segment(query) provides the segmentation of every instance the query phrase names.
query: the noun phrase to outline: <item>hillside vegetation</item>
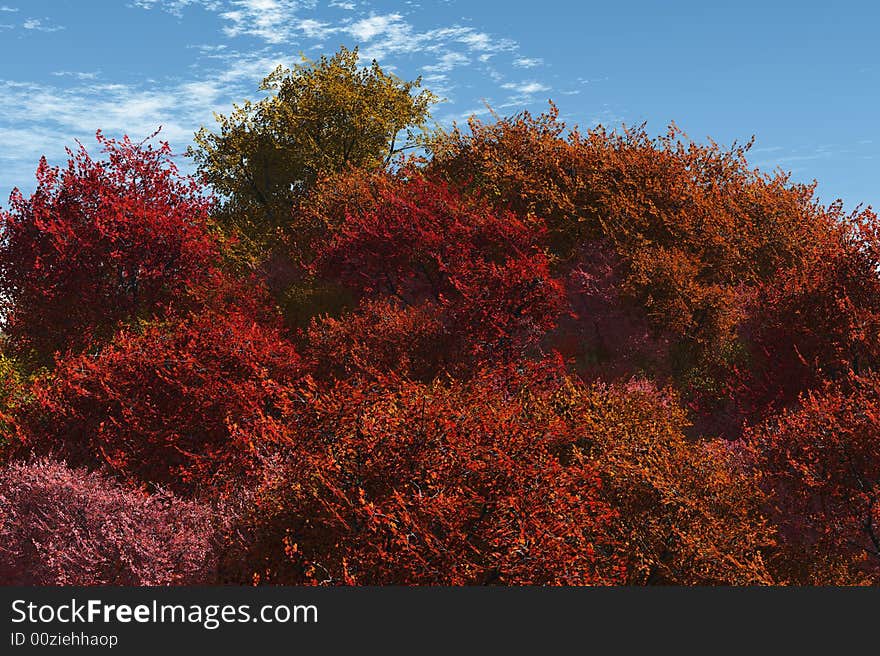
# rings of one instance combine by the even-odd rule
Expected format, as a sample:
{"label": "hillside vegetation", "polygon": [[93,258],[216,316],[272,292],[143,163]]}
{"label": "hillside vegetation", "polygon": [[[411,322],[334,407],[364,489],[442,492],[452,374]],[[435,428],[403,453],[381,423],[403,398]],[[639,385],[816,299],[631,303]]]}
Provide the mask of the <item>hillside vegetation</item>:
{"label": "hillside vegetation", "polygon": [[359,68],[356,49],[335,55],[269,74],[264,100],[243,103],[197,134],[191,151],[198,175],[180,175],[167,145],[98,136],[100,156],[79,145],[63,168],[39,162],[36,191],[28,198],[15,191],[0,217],[0,300],[3,318],[0,387],[0,581],[9,584],[600,584],[878,584],[880,573],[880,224],[870,208],[851,213],[815,201],[813,188],[750,168],[747,145],[695,144],[673,126],[659,139],[640,128],[578,130],[561,122],[557,108],[430,130],[431,93],[373,66]]}

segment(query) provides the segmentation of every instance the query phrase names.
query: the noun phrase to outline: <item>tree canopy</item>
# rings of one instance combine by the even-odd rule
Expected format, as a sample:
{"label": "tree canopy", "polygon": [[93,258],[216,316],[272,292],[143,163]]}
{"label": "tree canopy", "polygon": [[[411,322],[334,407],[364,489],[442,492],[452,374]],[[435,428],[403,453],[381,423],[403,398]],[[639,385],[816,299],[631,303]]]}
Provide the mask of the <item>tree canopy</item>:
{"label": "tree canopy", "polygon": [[190,150],[200,172],[223,199],[223,209],[216,214],[222,226],[260,253],[275,231],[291,223],[291,201],[311,187],[319,176],[335,173],[350,167],[370,169],[386,166],[396,154],[414,145],[416,131],[425,127],[435,95],[425,90],[419,91],[420,79],[405,81],[385,72],[375,60],[366,69],[359,66],[358,50],[342,47],[336,54],[313,62],[306,60],[291,69],[280,66],[263,80],[260,90],[270,92],[265,98],[236,105],[230,115],[216,115],[217,133],[203,127],[195,136],[195,147]]}

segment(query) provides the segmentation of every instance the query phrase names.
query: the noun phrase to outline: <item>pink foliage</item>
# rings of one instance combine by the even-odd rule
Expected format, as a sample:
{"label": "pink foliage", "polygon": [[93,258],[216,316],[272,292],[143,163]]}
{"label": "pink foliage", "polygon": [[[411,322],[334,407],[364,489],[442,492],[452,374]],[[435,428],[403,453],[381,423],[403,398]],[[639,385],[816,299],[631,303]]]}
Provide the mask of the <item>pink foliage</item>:
{"label": "pink foliage", "polygon": [[39,460],[29,463],[13,463],[0,469],[0,584],[11,585],[157,585],[204,583],[212,578],[215,565],[214,539],[215,533],[211,511],[205,506],[181,500],[165,492],[149,495],[139,491],[125,489],[104,474],[71,469],[64,464],[50,460]]}

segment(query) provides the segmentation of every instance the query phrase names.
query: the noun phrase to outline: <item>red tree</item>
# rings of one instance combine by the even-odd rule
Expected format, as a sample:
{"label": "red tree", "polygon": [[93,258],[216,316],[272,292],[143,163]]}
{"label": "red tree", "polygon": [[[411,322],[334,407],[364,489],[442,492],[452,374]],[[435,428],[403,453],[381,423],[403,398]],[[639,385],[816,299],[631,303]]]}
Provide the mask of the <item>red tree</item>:
{"label": "red tree", "polygon": [[782,578],[805,585],[877,584],[880,580],[880,376],[872,375],[851,380],[808,395],[800,409],[787,412],[748,432],[746,442],[754,457],[754,464],[770,496],[769,515],[779,526],[784,548],[780,569]]}
{"label": "red tree", "polygon": [[285,401],[285,388],[299,376],[300,360],[278,329],[257,324],[249,316],[230,310],[223,314],[207,311],[183,320],[148,324],[141,332],[125,328],[98,355],[79,355],[60,360],[54,371],[35,383],[34,399],[22,414],[23,449],[57,453],[73,464],[103,465],[125,477],[146,483],[159,483],[190,494],[202,488],[221,489],[229,484],[244,485],[240,478],[252,470],[266,446],[278,437],[280,409]]}
{"label": "red tree", "polygon": [[393,299],[380,298],[363,301],[357,309],[335,318],[329,316],[313,321],[307,332],[309,351],[316,367],[315,374],[322,379],[334,378],[343,380],[349,376],[368,373],[380,376],[392,371],[415,380],[430,381],[445,367],[455,367],[456,342],[460,336],[450,334],[443,324],[443,317],[436,307],[426,305],[403,307]]}
{"label": "red tree", "polygon": [[644,383],[624,388],[588,387],[564,375],[557,365],[523,363],[480,371],[466,381],[415,383],[389,375],[343,381],[328,391],[306,384],[295,393],[288,420],[290,443],[268,462],[250,522],[255,537],[246,560],[259,580],[280,583],[367,584],[463,584],[764,583],[772,580],[764,567],[763,551],[773,540],[757,509],[758,490],[720,446],[691,445],[683,436],[684,414],[671,397]]}
{"label": "red tree", "polygon": [[9,211],[0,212],[0,296],[3,300],[4,330],[14,347],[21,350],[35,349],[46,357],[59,348],[86,346],[94,335],[107,335],[119,321],[151,313],[161,306],[173,304],[192,281],[202,276],[216,255],[216,248],[206,229],[209,205],[194,181],[178,176],[167,142],[158,147],[132,143],[127,137],[117,142],[98,133],[97,137],[107,158],[97,162],[81,147],[71,154],[66,169],[51,168],[43,158],[37,170],[37,189],[28,200],[14,190]]}
{"label": "red tree", "polygon": [[880,363],[880,254],[877,215],[869,210],[846,216],[838,203],[827,210],[837,228],[811,243],[809,253],[794,265],[780,270],[754,294],[742,333],[749,350],[749,361],[731,377],[731,393],[748,418],[758,421],[776,411],[794,406],[802,393],[821,386],[823,381],[845,378],[848,373],[874,370]]}
{"label": "red tree", "polygon": [[[739,339],[739,331],[758,288],[782,270],[798,265],[835,230],[835,212],[827,212],[813,200],[813,187],[794,184],[782,173],[769,176],[750,167],[746,159],[749,145],[728,148],[694,143],[673,126],[665,137],[651,138],[643,126],[611,132],[600,126],[584,134],[560,121],[554,105],[548,112],[533,117],[529,112],[487,123],[472,118],[466,130],[455,128],[432,143],[433,156],[426,174],[487,198],[499,210],[511,209],[525,219],[539,216],[548,227],[547,244],[559,260],[555,273],[566,280],[578,321],[564,321],[560,348],[578,357],[581,371],[605,376],[644,371],[657,378],[673,381],[699,414],[726,414],[726,379],[733,367],[743,365],[746,348]],[[604,276],[592,259],[596,254],[612,268],[604,281],[613,281],[608,294],[579,292],[570,273]],[[739,433],[735,410],[721,422]]]}
{"label": "red tree", "polygon": [[526,376],[541,377],[533,368],[527,375],[508,381],[499,374],[482,374],[469,383],[421,384],[387,377],[380,381],[340,383],[326,394],[306,385],[297,393],[303,402],[292,419],[290,444],[268,468],[253,516],[259,539],[252,547],[250,563],[261,580],[291,584],[605,584],[622,582],[624,573],[610,530],[615,513],[601,497],[601,484],[593,466],[569,450],[577,436],[567,430],[564,419],[533,410],[532,398],[524,386]]}
{"label": "red tree", "polygon": [[[453,370],[472,367],[475,362],[523,353],[555,324],[562,310],[561,285],[551,277],[549,260],[541,249],[543,229],[539,221],[525,223],[511,213],[496,213],[483,203],[461,197],[446,186],[415,177],[406,181],[382,186],[371,205],[348,213],[338,225],[328,221],[328,233],[318,245],[313,267],[322,277],[338,280],[361,299],[383,298],[402,317],[420,313],[436,326],[438,351],[444,354],[444,364]],[[377,305],[363,305],[359,314],[375,312]]]}
{"label": "red tree", "polygon": [[[431,145],[432,161],[405,161],[393,171],[345,169],[301,189],[278,230],[261,232],[259,249],[243,260],[210,229],[212,204],[193,181],[176,173],[167,144],[157,148],[98,137],[107,157],[97,162],[80,146],[63,170],[39,164],[37,190],[28,200],[15,191],[9,211],[0,213],[0,287],[3,351],[0,361],[0,445],[4,457],[55,456],[104,474],[72,472],[52,462],[9,466],[0,475],[0,549],[0,573],[17,581],[31,559],[39,581],[184,581],[190,574],[238,582],[386,584],[639,584],[876,583],[880,574],[880,375],[880,224],[871,210],[845,215],[840,204],[824,207],[814,200],[814,188],[749,168],[746,146],[696,145],[675,128],[656,140],[643,129],[569,131],[553,106],[547,114],[517,116],[440,135]],[[213,573],[206,571],[208,528],[187,529],[180,516],[209,511],[143,492],[156,486],[197,499],[245,500]],[[170,555],[189,548],[198,562],[175,570],[157,553],[167,544]],[[114,503],[123,511],[112,536],[95,529]],[[179,528],[185,548],[154,526],[161,520]],[[116,561],[137,563],[116,576],[107,573]],[[136,531],[138,520],[156,534],[152,541]],[[41,473],[57,490],[36,485]],[[253,219],[226,215],[232,226]],[[91,570],[80,551],[102,565]]]}

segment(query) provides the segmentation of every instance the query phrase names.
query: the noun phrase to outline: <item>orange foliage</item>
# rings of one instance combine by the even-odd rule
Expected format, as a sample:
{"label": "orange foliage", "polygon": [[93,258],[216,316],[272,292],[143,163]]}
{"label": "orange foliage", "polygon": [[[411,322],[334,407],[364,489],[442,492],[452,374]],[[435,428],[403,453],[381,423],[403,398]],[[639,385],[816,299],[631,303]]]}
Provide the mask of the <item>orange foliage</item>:
{"label": "orange foliage", "polygon": [[262,581],[287,583],[360,584],[450,584],[769,583],[761,552],[771,542],[756,507],[757,492],[722,448],[688,445],[680,431],[685,418],[672,399],[649,388],[591,388],[566,377],[554,366],[480,373],[467,382],[417,383],[394,377],[341,382],[326,392],[309,385],[292,394],[290,446],[269,464],[253,520],[262,539],[254,546],[249,560]]}
{"label": "orange foliage", "polygon": [[290,446],[268,469],[255,518],[264,541],[253,554],[264,580],[284,583],[363,584],[603,584],[623,582],[624,571],[610,534],[615,513],[601,498],[601,483],[593,466],[570,449],[577,438],[566,423],[522,390],[523,379],[508,382],[491,373],[469,383],[423,384],[387,377],[379,382],[345,382],[324,393],[305,385],[292,409]]}
{"label": "orange foliage", "polygon": [[557,411],[568,417],[580,438],[579,448],[601,474],[604,496],[618,513],[615,530],[627,564],[628,584],[727,585],[767,584],[774,582],[765,562],[774,544],[773,528],[762,518],[762,497],[755,480],[740,463],[737,454],[723,441],[691,442],[682,434],[688,422],[673,393],[657,391],[649,382],[637,381],[611,388],[586,388],[568,381],[553,395]]}
{"label": "orange foliage", "polygon": [[745,157],[749,145],[723,150],[714,144],[700,145],[690,142],[673,126],[666,136],[652,141],[642,127],[611,134],[600,127],[585,134],[565,128],[553,104],[548,112],[535,117],[527,112],[489,124],[471,118],[468,133],[456,128],[436,141],[428,172],[491,199],[496,206],[547,221],[550,249],[563,260],[559,267],[579,266],[578,255],[586,244],[602,241],[619,257],[620,289],[632,304],[643,309],[655,330],[680,342],[676,360],[669,365],[678,375],[716,358],[735,337],[735,327],[743,316],[742,302],[750,288],[769,278],[776,270],[797,260],[817,235],[828,229],[829,220],[812,201],[812,187],[791,184],[786,175],[766,176],[748,168]]}
{"label": "orange foliage", "polygon": [[827,215],[834,228],[812,243],[802,259],[779,272],[759,288],[742,331],[751,353],[747,365],[730,378],[746,416],[759,420],[776,410],[793,406],[802,392],[821,386],[823,381],[839,379],[851,372],[874,370],[880,358],[880,261],[877,236],[878,223],[876,214],[868,210],[845,216],[839,204],[828,208]]}

